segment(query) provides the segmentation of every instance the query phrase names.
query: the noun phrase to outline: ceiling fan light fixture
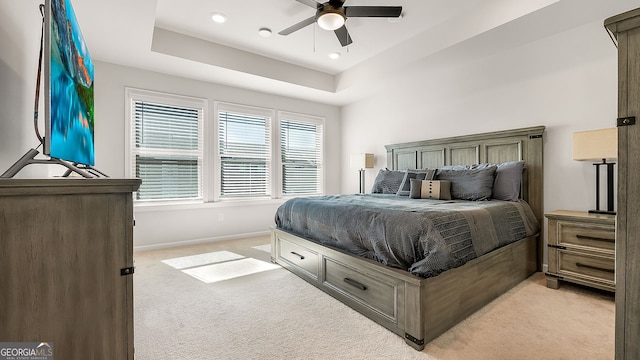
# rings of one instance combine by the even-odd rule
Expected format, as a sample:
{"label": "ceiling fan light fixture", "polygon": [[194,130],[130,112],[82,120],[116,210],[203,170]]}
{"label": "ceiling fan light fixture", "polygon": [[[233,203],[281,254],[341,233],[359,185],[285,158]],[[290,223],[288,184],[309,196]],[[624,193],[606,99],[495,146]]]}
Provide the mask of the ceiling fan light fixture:
{"label": "ceiling fan light fixture", "polygon": [[316,9],[315,15],[307,18],[277,33],[285,36],[315,23],[324,30],[333,31],[340,44],[343,48],[351,44],[353,41],[347,27],[346,22],[347,18],[355,17],[358,18],[398,18],[402,16],[402,6],[344,6],[345,0],[331,0],[321,3],[317,0],[294,0],[300,3]]}
{"label": "ceiling fan light fixture", "polygon": [[318,25],[324,30],[333,31],[343,26],[345,22],[345,18],[343,14],[338,11],[326,11],[318,16],[317,21]]}
{"label": "ceiling fan light fixture", "polygon": [[399,23],[405,15],[401,14],[397,17],[393,17],[387,18],[387,22],[390,23]]}

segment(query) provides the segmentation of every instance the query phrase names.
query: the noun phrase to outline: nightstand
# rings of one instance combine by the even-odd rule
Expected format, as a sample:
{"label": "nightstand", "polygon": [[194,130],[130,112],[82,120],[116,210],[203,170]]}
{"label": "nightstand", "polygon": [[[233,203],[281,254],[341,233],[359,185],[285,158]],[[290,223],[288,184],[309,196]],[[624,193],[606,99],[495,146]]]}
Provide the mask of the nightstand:
{"label": "nightstand", "polygon": [[615,291],[615,215],[595,214],[579,211],[558,210],[545,214],[548,220],[548,241],[547,250],[548,258],[547,287],[558,289],[560,280],[580,284],[610,291]]}

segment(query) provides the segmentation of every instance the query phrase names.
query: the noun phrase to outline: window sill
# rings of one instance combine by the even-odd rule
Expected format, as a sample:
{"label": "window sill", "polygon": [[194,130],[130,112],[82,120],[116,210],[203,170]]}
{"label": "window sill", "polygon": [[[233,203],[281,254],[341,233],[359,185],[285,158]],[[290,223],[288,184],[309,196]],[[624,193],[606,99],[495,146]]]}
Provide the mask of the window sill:
{"label": "window sill", "polygon": [[235,207],[257,206],[278,205],[282,204],[286,199],[244,199],[239,200],[229,200],[214,202],[188,202],[176,203],[172,202],[156,203],[134,203],[134,211],[139,212],[168,211],[207,209],[215,209]]}

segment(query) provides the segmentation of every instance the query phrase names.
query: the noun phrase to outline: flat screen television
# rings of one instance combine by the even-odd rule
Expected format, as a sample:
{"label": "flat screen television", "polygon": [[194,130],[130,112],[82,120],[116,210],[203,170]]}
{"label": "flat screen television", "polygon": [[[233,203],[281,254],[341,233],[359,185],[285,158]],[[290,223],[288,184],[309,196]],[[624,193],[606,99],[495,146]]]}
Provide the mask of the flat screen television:
{"label": "flat screen television", "polygon": [[70,1],[66,0],[46,0],[45,6],[44,29],[45,36],[43,57],[44,63],[45,126],[44,153],[50,157],[88,166],[94,166],[94,67]]}

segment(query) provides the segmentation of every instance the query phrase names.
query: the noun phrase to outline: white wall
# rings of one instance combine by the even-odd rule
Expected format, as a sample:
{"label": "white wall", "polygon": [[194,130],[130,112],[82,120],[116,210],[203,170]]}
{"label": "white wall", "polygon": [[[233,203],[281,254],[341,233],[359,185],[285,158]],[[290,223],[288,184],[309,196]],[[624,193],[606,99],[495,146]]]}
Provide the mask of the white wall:
{"label": "white wall", "polygon": [[366,100],[346,106],[342,109],[343,135],[343,192],[357,192],[357,175],[348,168],[348,154],[352,152],[373,152],[376,156],[376,169],[368,171],[367,184],[372,184],[378,169],[386,166],[385,144],[540,125],[546,125],[545,144],[545,209],[550,210],[558,208],[584,210],[594,207],[595,182],[592,164],[572,161],[571,149],[572,133],[576,131],[614,127],[617,109],[617,61],[616,48],[602,26],[602,20],[530,43],[517,46],[501,52],[479,56],[468,50],[478,46],[471,40],[407,68],[390,84],[382,84],[383,92]]}
{"label": "white wall", "polygon": [[[24,0],[20,1],[0,1],[0,174],[5,171],[29,149],[38,145],[33,124],[33,113],[40,39],[41,17],[38,7],[40,0]],[[39,177],[46,176],[47,172],[46,166],[34,165],[26,168],[19,173],[17,177]],[[44,130],[41,126],[40,130],[44,136]]]}
{"label": "white wall", "polygon": [[[209,109],[213,110],[212,101],[217,100],[321,116],[326,118],[326,192],[332,194],[340,191],[340,138],[339,111],[337,107],[176,77],[96,61],[95,67],[96,145],[96,168],[115,178],[125,176],[124,97],[125,86],[206,98],[210,101]],[[40,1],[32,0],[0,1],[0,173],[7,169],[28,150],[38,144],[33,128],[33,105],[35,89],[39,46],[41,17],[38,8]],[[138,249],[180,242],[193,242],[231,238],[248,234],[266,233],[274,223],[275,210],[280,201],[275,200],[260,203],[220,204],[209,204],[196,207],[176,207],[169,209],[135,209],[136,222],[134,244]],[[59,166],[30,165],[19,173],[18,177],[46,177],[62,174],[65,169]],[[39,126],[44,133],[42,118]]]}
{"label": "white wall", "polygon": [[589,210],[595,207],[595,178],[593,164],[572,161],[572,133],[576,131],[614,127],[617,111],[617,53],[600,20],[544,38],[493,52],[486,50],[492,45],[486,40],[498,41],[499,35],[487,34],[452,47],[399,71],[392,82],[381,84],[381,91],[375,96],[342,108],[343,163],[342,192],[358,191],[357,173],[348,168],[348,154],[358,152],[373,152],[376,157],[376,168],[367,172],[367,183],[369,188],[379,169],[386,167],[386,154],[383,145],[411,141],[540,125],[546,125],[544,148],[544,211],[559,209]]}
{"label": "white wall", "polygon": [[[181,78],[96,61],[96,167],[114,177],[124,176],[124,87],[128,86],[219,100],[324,116],[327,120],[327,193],[358,192],[358,172],[349,168],[349,153],[371,152],[376,155],[376,169],[367,170],[367,187],[371,186],[378,169],[386,165],[385,144],[546,124],[545,153],[545,210],[572,209],[585,210],[594,207],[594,177],[592,164],[571,161],[571,134],[576,131],[612,127],[616,116],[616,50],[602,26],[602,20],[616,12],[602,14],[601,19],[542,38],[521,38],[517,21],[401,67],[385,69],[385,81],[378,84],[380,91],[367,99],[341,108]],[[40,30],[39,0],[0,1],[0,172],[7,168],[37,142],[33,134],[32,113]],[[136,211],[136,247],[204,239],[215,239],[264,231],[272,224],[276,201],[262,205],[246,206],[209,205],[199,209]],[[37,165],[24,169],[20,176],[38,177],[47,176],[48,172]],[[550,24],[534,24],[543,32]]]}
{"label": "white wall", "polygon": [[[208,121],[213,121],[213,101],[221,101],[249,105],[325,117],[326,145],[326,192],[330,194],[338,193],[340,188],[340,155],[341,151],[339,142],[333,139],[340,139],[339,111],[337,107],[188,79],[96,61],[95,65],[96,161],[96,168],[113,177],[125,177],[125,103],[125,87],[130,87],[209,99]],[[266,233],[274,223],[275,211],[281,200],[230,204],[222,203],[186,206],[142,208],[137,206],[135,210],[134,246],[139,250],[181,242],[185,244],[213,240],[227,239],[242,236]]]}

